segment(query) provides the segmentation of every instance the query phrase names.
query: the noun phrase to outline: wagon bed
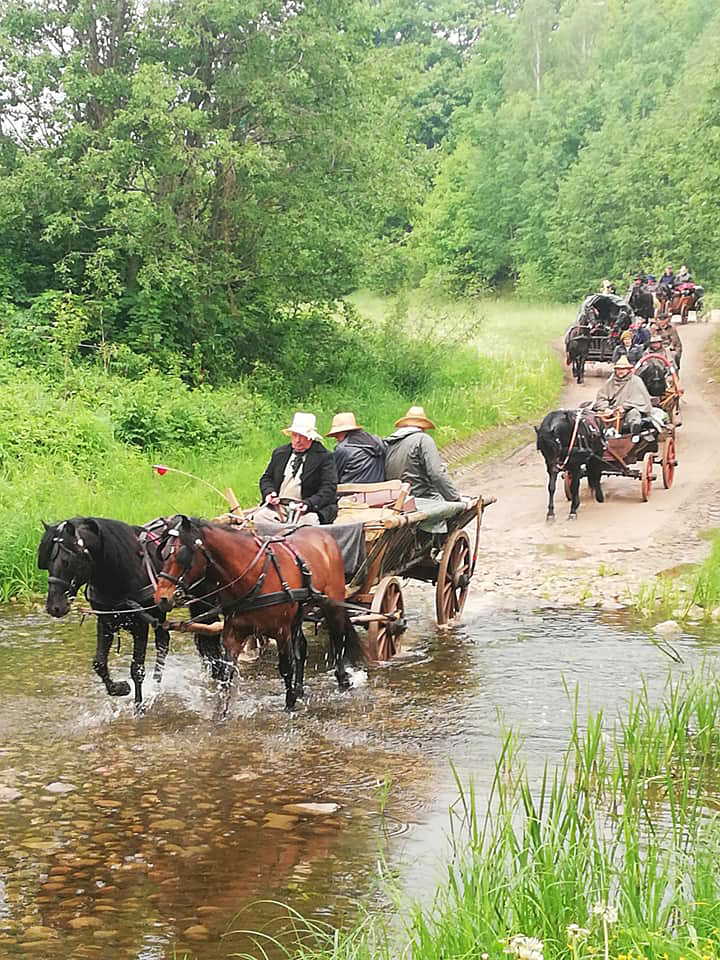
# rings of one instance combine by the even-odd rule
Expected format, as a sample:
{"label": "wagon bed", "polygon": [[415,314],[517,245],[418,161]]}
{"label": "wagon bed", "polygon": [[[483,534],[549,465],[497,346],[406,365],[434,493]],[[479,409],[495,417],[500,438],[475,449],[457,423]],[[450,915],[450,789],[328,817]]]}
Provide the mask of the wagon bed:
{"label": "wagon bed", "polygon": [[[483,511],[494,499],[468,498],[462,503],[421,501],[419,510],[406,510],[407,487],[395,481],[393,486],[376,484],[340,487],[340,510],[337,525],[362,522],[365,540],[365,558],[350,578],[346,588],[346,598],[353,607],[352,621],[367,627],[370,654],[377,661],[390,660],[399,649],[399,639],[405,628],[405,608],[401,579],[412,579],[435,584],[436,618],[439,625],[447,624],[461,615],[476,562]],[[385,487],[386,504],[373,506],[372,500],[383,496],[378,488]],[[465,528],[475,522],[474,543]]]}

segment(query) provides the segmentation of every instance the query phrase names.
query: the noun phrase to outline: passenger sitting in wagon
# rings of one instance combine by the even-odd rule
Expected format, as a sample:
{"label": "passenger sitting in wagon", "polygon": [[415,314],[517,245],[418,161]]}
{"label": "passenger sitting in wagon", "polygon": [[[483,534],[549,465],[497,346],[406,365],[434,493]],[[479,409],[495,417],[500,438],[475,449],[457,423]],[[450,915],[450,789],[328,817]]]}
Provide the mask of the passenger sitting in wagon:
{"label": "passenger sitting in wagon", "polygon": [[678,372],[680,369],[680,363],[683,350],[683,346],[676,328],[668,315],[659,316],[657,327],[662,337],[665,346],[671,354]]}
{"label": "passenger sitting in wagon", "polygon": [[425,431],[435,429],[435,425],[425,414],[424,407],[414,406],[394,424],[397,428],[393,434],[385,439],[386,451],[385,466],[386,480],[398,479],[410,484],[410,492],[417,499],[427,499],[451,501],[462,501],[462,496],[450,479],[446,465],[442,460],[435,442]]}
{"label": "passenger sitting in wagon", "polygon": [[333,455],[320,443],[320,434],[316,431],[316,415],[298,412],[294,416],[292,424],[282,432],[290,436],[291,442],[275,449],[259,483],[263,504],[254,514],[255,519],[264,521],[285,522],[283,505],[293,505],[301,518],[294,521],[297,525],[316,525],[322,523],[331,524],[337,515],[337,475]]}
{"label": "passenger sitting in wagon", "polygon": [[326,436],[335,438],[337,442],[333,453],[339,484],[350,483],[377,483],[385,480],[385,448],[382,440],[358,425],[353,412],[337,413],[333,419],[331,427]]}
{"label": "passenger sitting in wagon", "polygon": [[619,342],[614,349],[612,357],[613,365],[621,356],[626,356],[632,365],[639,359],[644,349],[638,345],[634,345],[634,335],[632,331],[628,329],[621,334]]}
{"label": "passenger sitting in wagon", "polygon": [[621,412],[622,432],[637,435],[642,428],[643,417],[650,417],[653,411],[651,398],[642,380],[633,374],[632,366],[625,355],[616,361],[612,375],[599,390],[592,409],[608,416]]}

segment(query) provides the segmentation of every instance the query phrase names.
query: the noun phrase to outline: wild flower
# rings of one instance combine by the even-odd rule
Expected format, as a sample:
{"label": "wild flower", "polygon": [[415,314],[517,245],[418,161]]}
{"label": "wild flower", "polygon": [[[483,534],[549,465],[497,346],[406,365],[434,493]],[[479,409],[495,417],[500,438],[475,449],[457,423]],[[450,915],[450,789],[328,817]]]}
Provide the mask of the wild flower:
{"label": "wild flower", "polygon": [[590,931],[587,929],[582,927],[575,923],[570,923],[567,928],[567,935],[569,939],[580,939],[589,936]]}
{"label": "wild flower", "polygon": [[616,906],[611,904],[600,901],[593,906],[593,914],[602,918],[603,923],[610,924],[616,923],[618,919],[618,910]]}
{"label": "wild flower", "polygon": [[505,949],[505,953],[511,953],[520,960],[544,960],[543,953],[543,943],[539,939],[522,935],[515,935],[509,940],[508,945]]}

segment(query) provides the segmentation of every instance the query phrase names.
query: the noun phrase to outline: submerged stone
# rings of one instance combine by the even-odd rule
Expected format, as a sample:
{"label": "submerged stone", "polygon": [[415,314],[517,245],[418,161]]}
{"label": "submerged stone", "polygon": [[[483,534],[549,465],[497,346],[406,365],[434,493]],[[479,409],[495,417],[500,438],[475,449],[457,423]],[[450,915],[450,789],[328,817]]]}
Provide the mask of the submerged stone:
{"label": "submerged stone", "polygon": [[15,788],[2,785],[0,785],[0,803],[12,802],[18,800],[22,797],[21,791]]}
{"label": "submerged stone", "polygon": [[655,633],[665,636],[681,633],[681,626],[674,620],[667,620],[655,625],[653,629]]}
{"label": "submerged stone", "polygon": [[302,815],[323,816],[333,814],[340,810],[340,805],[333,802],[301,802],[283,805],[283,809],[288,813]]}
{"label": "submerged stone", "polygon": [[73,785],[69,783],[61,781],[54,781],[44,787],[45,791],[54,794],[66,794],[75,791],[77,788]]}
{"label": "submerged stone", "polygon": [[201,924],[197,924],[189,927],[183,932],[185,936],[192,940],[204,940],[209,938],[209,932],[208,928]]}

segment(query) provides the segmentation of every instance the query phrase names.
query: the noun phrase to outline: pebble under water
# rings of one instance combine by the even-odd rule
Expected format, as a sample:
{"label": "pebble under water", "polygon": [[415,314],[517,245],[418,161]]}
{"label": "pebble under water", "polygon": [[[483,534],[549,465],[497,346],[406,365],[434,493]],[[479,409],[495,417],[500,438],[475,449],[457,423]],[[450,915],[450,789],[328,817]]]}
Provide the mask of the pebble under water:
{"label": "pebble under water", "polygon": [[[285,713],[273,649],[256,662],[243,664],[227,721],[216,722],[217,692],[202,671],[190,640],[176,635],[161,689],[146,679],[146,713],[134,718],[130,698],[109,699],[91,671],[95,624],[52,620],[42,611],[3,611],[0,622],[0,957],[59,958],[126,957],[141,960],[170,960],[174,955],[216,960],[241,952],[262,956],[247,929],[283,936],[284,903],[308,917],[337,924],[350,923],[360,907],[383,907],[376,871],[380,853],[404,877],[409,892],[425,897],[433,889],[445,848],[446,811],[456,792],[450,759],[463,777],[473,775],[481,793],[491,777],[502,729],[510,725],[526,734],[525,753],[531,768],[561,754],[572,712],[563,684],[578,685],[582,712],[589,706],[615,713],[643,678],[659,692],[669,671],[687,670],[717,649],[718,631],[676,640],[684,662],[675,666],[653,643],[649,631],[630,628],[619,614],[604,618],[592,611],[562,612],[488,606],[479,595],[469,598],[464,624],[447,631],[434,627],[427,590],[410,588],[407,606],[414,616],[403,653],[393,664],[357,674],[353,690],[340,693],[325,662],[323,638],[311,638],[306,702],[291,717]],[[110,661],[114,678],[127,678],[129,641]]]}

